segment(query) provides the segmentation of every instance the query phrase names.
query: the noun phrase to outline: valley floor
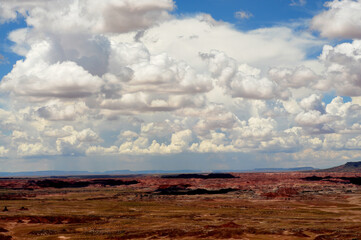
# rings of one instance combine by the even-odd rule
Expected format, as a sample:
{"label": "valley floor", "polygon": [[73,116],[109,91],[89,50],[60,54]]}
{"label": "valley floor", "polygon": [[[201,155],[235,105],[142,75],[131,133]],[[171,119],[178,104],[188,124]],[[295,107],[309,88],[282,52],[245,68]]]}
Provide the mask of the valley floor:
{"label": "valley floor", "polygon": [[301,239],[361,239],[361,186],[349,182],[346,177],[356,179],[361,174],[312,173],[243,173],[234,175],[238,178],[200,179],[196,178],[186,179],[166,179],[159,176],[140,176],[122,179],[126,182],[134,180],[132,184],[107,185],[104,181],[99,184],[92,184],[81,187],[69,183],[89,181],[97,183],[94,179],[53,179],[57,184],[67,182],[66,187],[38,187],[43,179],[0,179],[0,210],[9,210],[0,212],[0,239],[152,239]]}

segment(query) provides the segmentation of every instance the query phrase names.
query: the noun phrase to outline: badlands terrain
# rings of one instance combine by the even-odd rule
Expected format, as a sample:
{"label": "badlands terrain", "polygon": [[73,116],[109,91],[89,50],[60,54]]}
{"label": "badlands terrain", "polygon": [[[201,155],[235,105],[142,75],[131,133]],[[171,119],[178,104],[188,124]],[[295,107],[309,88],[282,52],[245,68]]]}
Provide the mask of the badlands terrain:
{"label": "badlands terrain", "polygon": [[270,173],[238,173],[159,175],[99,176],[88,176],[28,178],[0,178],[0,239],[217,239],[361,239],[361,171],[344,170],[346,165],[341,170],[300,172]]}

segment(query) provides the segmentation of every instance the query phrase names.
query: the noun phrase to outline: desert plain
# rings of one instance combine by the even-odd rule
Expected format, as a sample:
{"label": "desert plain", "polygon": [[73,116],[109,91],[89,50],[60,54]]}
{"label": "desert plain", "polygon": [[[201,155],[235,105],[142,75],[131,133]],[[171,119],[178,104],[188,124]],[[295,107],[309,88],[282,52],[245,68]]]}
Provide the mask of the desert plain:
{"label": "desert plain", "polygon": [[242,173],[208,174],[152,175],[109,176],[83,176],[28,178],[0,178],[0,239],[176,239],[314,239],[318,240],[333,239],[361,239],[361,173],[337,172],[285,172],[283,173]]}

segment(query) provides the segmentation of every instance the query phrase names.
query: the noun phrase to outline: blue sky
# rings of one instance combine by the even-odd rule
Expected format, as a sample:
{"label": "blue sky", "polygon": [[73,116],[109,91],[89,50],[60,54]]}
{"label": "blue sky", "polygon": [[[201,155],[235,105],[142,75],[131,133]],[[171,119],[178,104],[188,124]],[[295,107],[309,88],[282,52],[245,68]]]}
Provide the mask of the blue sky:
{"label": "blue sky", "polygon": [[[70,0],[52,1],[19,0],[15,2],[7,1],[0,6],[0,138],[0,171],[57,170],[112,170],[116,169],[153,170],[195,169],[199,170],[246,169],[261,167],[328,167],[348,161],[359,161],[361,145],[361,74],[360,70],[361,46],[361,1],[252,0],[202,0],[192,1],[150,0],[138,2],[126,0],[80,0],[76,2]],[[349,16],[357,21],[350,21]],[[10,33],[13,41],[8,39]]]}
{"label": "blue sky", "polygon": [[[294,5],[288,0],[257,0],[253,1],[225,0],[199,0],[195,1],[185,0],[176,1],[176,7],[173,13],[181,17],[183,16],[194,15],[200,13],[206,13],[211,15],[214,19],[231,23],[241,30],[253,30],[259,28],[271,27],[275,25],[287,24],[300,21],[309,19],[314,15],[323,9],[324,1],[317,0],[308,2],[304,6]],[[12,42],[7,39],[9,33],[16,29],[26,27],[26,23],[24,18],[20,16],[14,21],[10,21],[0,25],[0,35],[1,43],[0,54],[5,57],[6,62],[0,65],[0,77],[2,77],[12,69],[12,65],[18,60],[22,58],[11,51]],[[234,14],[238,11],[245,11],[251,13],[253,17],[241,20],[236,18]]]}
{"label": "blue sky", "polygon": [[[266,28],[279,25],[285,25],[293,23],[303,24],[300,26],[303,30],[308,27],[302,22],[308,20],[324,9],[324,5],[325,1],[312,1],[302,4],[298,1],[291,2],[288,0],[277,0],[273,1],[265,0],[250,1],[228,0],[202,0],[194,1],[182,0],[176,2],[176,7],[173,13],[181,17],[190,16],[202,13],[210,14],[215,20],[227,22],[233,24],[237,28],[244,31],[253,30],[260,28]],[[12,67],[17,60],[24,58],[12,52],[11,47],[13,44],[8,38],[9,33],[14,30],[21,28],[25,28],[27,26],[24,18],[20,14],[15,21],[10,21],[0,25],[0,34],[1,44],[0,53],[3,57],[0,67],[0,79],[11,71]],[[334,91],[324,94],[323,100],[326,104],[330,103],[336,95]],[[234,14],[239,11],[244,11],[250,14],[249,19],[237,19]],[[309,58],[316,58],[321,53],[322,48],[313,49],[309,54]],[[345,102],[350,102],[351,98],[347,96],[343,96]]]}
{"label": "blue sky", "polygon": [[[288,23],[294,21],[298,21],[301,19],[309,19],[322,10],[324,1],[317,0],[313,1],[308,1],[305,5],[301,6],[298,4],[292,5],[292,2],[288,0],[257,0],[253,1],[239,0],[202,0],[196,1],[182,0],[176,2],[177,8],[175,12],[180,15],[195,14],[201,12],[211,14],[214,19],[229,22],[234,24],[242,30],[250,30],[258,28],[269,27],[275,25]],[[242,10],[251,13],[254,17],[240,21],[234,17],[235,12]],[[295,3],[299,3],[297,0]]]}
{"label": "blue sky", "polygon": [[16,29],[26,27],[26,23],[24,21],[22,17],[17,20],[18,21],[5,23],[0,25],[0,53],[4,58],[0,65],[0,78],[1,78],[6,74],[11,71],[12,67],[12,65],[18,60],[22,58],[17,54],[13,53],[11,49],[12,43],[8,38],[8,34],[12,31]]}

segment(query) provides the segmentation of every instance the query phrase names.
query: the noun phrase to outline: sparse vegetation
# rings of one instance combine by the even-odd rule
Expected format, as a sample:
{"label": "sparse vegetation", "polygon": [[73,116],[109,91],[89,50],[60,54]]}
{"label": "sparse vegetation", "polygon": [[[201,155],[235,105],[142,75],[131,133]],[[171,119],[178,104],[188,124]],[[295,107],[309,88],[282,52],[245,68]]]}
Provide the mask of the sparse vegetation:
{"label": "sparse vegetation", "polygon": [[[293,239],[361,239],[361,187],[343,180],[346,175],[333,175],[329,177],[322,173],[256,173],[252,174],[238,174],[236,178],[191,179],[187,178],[163,178],[156,176],[138,177],[127,181],[137,181],[132,184],[91,184],[85,187],[56,188],[47,186],[25,190],[18,187],[36,179],[1,180],[0,185],[4,186],[0,193],[2,207],[7,206],[8,212],[0,212],[0,239],[152,239]],[[74,184],[79,181],[96,183],[98,179],[69,179]],[[338,178],[341,181],[324,181]],[[312,181],[306,181],[307,177],[311,177]]]}

